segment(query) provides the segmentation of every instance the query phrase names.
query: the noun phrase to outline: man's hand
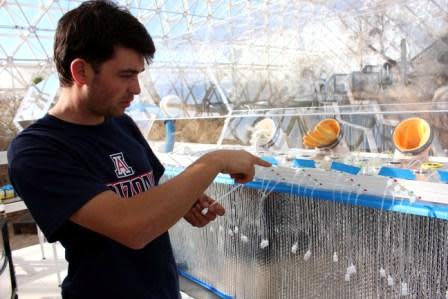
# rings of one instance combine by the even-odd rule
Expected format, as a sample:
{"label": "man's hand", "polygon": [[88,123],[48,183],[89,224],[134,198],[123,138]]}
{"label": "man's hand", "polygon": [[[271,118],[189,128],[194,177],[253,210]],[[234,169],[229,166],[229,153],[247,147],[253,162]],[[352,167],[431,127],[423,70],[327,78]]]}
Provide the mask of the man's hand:
{"label": "man's hand", "polygon": [[228,174],[234,179],[236,183],[246,183],[252,181],[253,177],[255,173],[255,165],[266,167],[270,167],[271,164],[252,154],[246,151],[242,150],[220,150],[213,152],[209,153],[214,160],[215,164],[220,165],[220,172]]}
{"label": "man's hand", "polygon": [[[225,209],[220,203],[214,203],[215,201],[203,193],[197,200],[192,207],[187,213],[184,217],[185,220],[189,222],[193,226],[198,227],[202,227],[206,225],[210,222],[214,220],[218,215],[222,217],[225,213]],[[201,213],[204,208],[208,208],[208,212],[204,215]]]}

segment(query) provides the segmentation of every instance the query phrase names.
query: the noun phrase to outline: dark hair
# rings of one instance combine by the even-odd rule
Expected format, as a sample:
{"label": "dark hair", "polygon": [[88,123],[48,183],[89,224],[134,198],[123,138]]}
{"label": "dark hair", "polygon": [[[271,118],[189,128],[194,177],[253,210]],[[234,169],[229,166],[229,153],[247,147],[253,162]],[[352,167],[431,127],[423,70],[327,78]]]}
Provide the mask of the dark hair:
{"label": "dark hair", "polygon": [[54,58],[59,77],[60,82],[62,86],[70,86],[73,81],[70,70],[70,65],[73,60],[77,58],[82,58],[91,64],[95,71],[99,71],[101,64],[114,56],[114,47],[119,46],[132,49],[143,55],[148,64],[153,57],[155,52],[155,47],[150,35],[145,28],[128,10],[118,7],[115,3],[108,1],[89,1],[83,3],[78,7],[68,12],[59,20],[55,36],[54,51]]}

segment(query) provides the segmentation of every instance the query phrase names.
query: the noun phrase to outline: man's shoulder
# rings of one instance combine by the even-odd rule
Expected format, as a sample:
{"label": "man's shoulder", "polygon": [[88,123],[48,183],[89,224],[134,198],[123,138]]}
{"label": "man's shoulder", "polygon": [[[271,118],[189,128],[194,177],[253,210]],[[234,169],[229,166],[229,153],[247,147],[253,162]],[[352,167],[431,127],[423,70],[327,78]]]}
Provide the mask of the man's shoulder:
{"label": "man's shoulder", "polygon": [[50,133],[53,131],[57,131],[63,129],[63,126],[53,117],[52,117],[48,114],[38,119],[32,123],[21,132],[18,136],[23,135],[37,134],[45,132]]}
{"label": "man's shoulder", "polygon": [[53,139],[57,139],[62,136],[63,128],[60,128],[56,123],[52,123],[51,119],[48,119],[48,117],[44,117],[37,120],[22,131],[12,140],[9,146],[8,151],[8,160],[14,156],[19,154],[25,150],[36,149],[50,147],[52,143],[48,142],[50,138]]}
{"label": "man's shoulder", "polygon": [[31,139],[33,140],[37,138],[35,137],[50,136],[54,135],[63,130],[57,123],[52,121],[49,117],[44,117],[37,120],[22,131],[13,139],[16,140],[23,140],[25,141]]}

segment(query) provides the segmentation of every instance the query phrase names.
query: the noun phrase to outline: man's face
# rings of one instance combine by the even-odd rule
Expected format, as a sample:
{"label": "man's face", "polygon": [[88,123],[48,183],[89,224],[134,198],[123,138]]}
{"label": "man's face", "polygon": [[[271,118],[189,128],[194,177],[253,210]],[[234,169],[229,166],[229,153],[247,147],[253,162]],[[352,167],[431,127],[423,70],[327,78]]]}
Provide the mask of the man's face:
{"label": "man's face", "polygon": [[101,64],[99,72],[94,74],[88,85],[88,95],[86,101],[87,110],[94,115],[101,116],[119,116],[123,114],[125,110],[130,104],[134,96],[140,93],[140,87],[138,79],[138,75],[144,70],[144,60],[143,56],[131,49],[116,47],[113,58],[110,59]]}

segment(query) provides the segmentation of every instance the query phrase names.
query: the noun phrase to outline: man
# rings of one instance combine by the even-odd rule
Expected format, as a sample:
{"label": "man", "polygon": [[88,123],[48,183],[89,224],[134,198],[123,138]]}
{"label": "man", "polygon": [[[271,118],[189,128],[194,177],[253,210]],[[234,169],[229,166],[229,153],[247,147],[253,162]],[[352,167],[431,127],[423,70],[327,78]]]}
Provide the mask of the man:
{"label": "man", "polygon": [[128,12],[109,2],[100,1],[85,3],[64,15],[59,21],[55,37],[54,56],[61,83],[60,97],[48,114],[23,131],[12,143],[8,152],[10,178],[18,194],[22,197],[36,221],[50,242],[59,241],[65,247],[69,273],[62,283],[62,298],[121,298],[170,299],[179,298],[178,277],[167,230],[183,217],[196,226],[203,226],[225,211],[218,203],[211,208],[205,216],[200,211],[214,202],[202,193],[219,172],[230,174],[240,184],[253,179],[254,165],[269,166],[266,162],[244,151],[217,151],[204,155],[179,175],[163,184],[157,185],[164,170],[133,122],[124,112],[140,89],[137,75],[144,70],[145,62],[152,58],[155,51],[151,38],[142,25]]}

